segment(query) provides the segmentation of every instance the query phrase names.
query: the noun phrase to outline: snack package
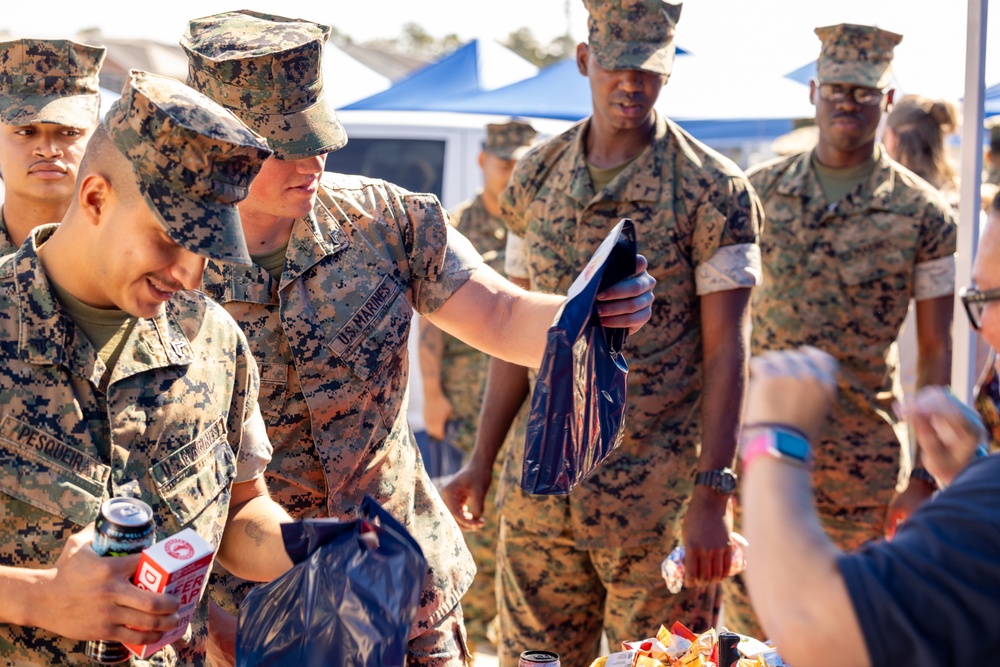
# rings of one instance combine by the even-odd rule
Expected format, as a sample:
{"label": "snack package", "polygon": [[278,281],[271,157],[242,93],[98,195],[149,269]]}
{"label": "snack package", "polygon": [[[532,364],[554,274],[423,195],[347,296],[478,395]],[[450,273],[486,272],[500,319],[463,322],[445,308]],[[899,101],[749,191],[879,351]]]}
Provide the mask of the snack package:
{"label": "snack package", "polygon": [[165,646],[181,638],[186,632],[190,619],[196,610],[207,582],[207,576],[213,560],[214,552],[210,545],[193,530],[188,528],[143,550],[133,581],[140,588],[159,593],[166,593],[180,597],[181,603],[178,611],[180,622],[178,628],[167,633],[155,644],[138,645],[125,643],[126,647],[139,659],[146,659]]}

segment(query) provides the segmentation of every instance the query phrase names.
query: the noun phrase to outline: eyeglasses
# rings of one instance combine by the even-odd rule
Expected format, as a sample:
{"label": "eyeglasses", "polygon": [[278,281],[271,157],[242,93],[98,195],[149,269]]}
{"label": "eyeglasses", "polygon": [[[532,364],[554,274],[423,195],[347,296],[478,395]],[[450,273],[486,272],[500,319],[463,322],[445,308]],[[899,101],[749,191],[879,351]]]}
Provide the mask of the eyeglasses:
{"label": "eyeglasses", "polygon": [[884,96],[884,92],[875,88],[848,86],[837,84],[819,84],[818,88],[820,96],[826,101],[837,104],[845,102],[851,99],[855,103],[862,106],[875,106],[879,104]]}
{"label": "eyeglasses", "polygon": [[960,297],[964,306],[972,328],[977,331],[981,328],[983,312],[987,303],[991,301],[1000,300],[1000,288],[982,291],[979,290],[974,287],[965,287],[960,290]]}

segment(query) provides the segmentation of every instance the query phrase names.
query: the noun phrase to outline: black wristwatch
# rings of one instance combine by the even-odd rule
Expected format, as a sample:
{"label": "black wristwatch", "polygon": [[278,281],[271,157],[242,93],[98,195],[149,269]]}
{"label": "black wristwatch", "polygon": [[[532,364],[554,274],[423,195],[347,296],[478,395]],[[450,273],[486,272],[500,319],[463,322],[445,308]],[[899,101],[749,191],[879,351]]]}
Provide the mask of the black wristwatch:
{"label": "black wristwatch", "polygon": [[729,467],[724,468],[700,472],[696,474],[694,482],[697,485],[705,485],[722,494],[729,495],[733,495],[737,489],[738,477]]}

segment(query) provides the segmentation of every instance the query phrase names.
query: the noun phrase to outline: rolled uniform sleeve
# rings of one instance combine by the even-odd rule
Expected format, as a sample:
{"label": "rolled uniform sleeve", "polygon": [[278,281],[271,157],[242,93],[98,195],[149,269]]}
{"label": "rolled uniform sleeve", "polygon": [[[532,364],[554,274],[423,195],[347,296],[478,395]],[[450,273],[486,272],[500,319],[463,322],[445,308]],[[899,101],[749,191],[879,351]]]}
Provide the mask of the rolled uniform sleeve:
{"label": "rolled uniform sleeve", "polygon": [[914,272],[914,299],[918,301],[937,298],[953,294],[956,270],[955,257],[957,246],[957,226],[953,210],[942,198],[929,204],[921,226],[921,235],[915,259]]}
{"label": "rolled uniform sleeve", "polygon": [[[248,344],[244,335],[233,321],[233,326],[237,328],[239,338],[237,357],[236,390],[233,397],[234,414],[229,419],[229,425],[238,424],[236,433],[230,435],[230,442],[237,453],[235,484],[250,481],[262,475],[271,460],[273,451],[261,413],[258,402],[260,383],[259,367],[250,352]],[[226,318],[232,318],[226,313]]]}
{"label": "rolled uniform sleeve", "polygon": [[470,242],[448,222],[447,215],[436,196],[429,194],[406,193],[401,196],[402,210],[400,220],[405,222],[404,234],[406,238],[411,281],[413,307],[422,314],[434,312],[471,277],[472,273],[483,263],[483,259]]}
{"label": "rolled uniform sleeve", "polygon": [[699,296],[716,292],[753,287],[762,284],[761,254],[758,239],[762,215],[762,208],[758,197],[745,177],[729,177],[716,189],[709,192],[698,209],[693,248],[695,271],[696,291]]}
{"label": "rolled uniform sleeve", "polygon": [[272,446],[267,435],[266,426],[263,420],[258,404],[254,402],[250,415],[243,425],[240,450],[237,460],[237,471],[235,482],[239,483],[253,480],[263,475],[272,457]]}
{"label": "rolled uniform sleeve", "polygon": [[526,280],[529,278],[527,248],[527,244],[523,238],[514,234],[508,234],[507,236],[504,263],[504,269],[507,276],[511,278],[522,279]]}

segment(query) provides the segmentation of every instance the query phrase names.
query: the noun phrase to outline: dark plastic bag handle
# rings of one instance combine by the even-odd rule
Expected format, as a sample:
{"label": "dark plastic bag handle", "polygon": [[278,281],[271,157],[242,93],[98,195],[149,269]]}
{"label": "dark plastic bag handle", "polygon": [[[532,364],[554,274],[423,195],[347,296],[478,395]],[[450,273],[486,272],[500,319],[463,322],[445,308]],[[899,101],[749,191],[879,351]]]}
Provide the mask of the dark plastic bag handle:
{"label": "dark plastic bag handle", "polygon": [[[637,258],[637,247],[635,230],[632,221],[626,218],[617,242],[609,254],[599,286],[598,293],[632,276],[636,272]],[[604,328],[605,334],[609,349],[612,355],[617,355],[623,348],[627,339],[628,330],[623,328]]]}

